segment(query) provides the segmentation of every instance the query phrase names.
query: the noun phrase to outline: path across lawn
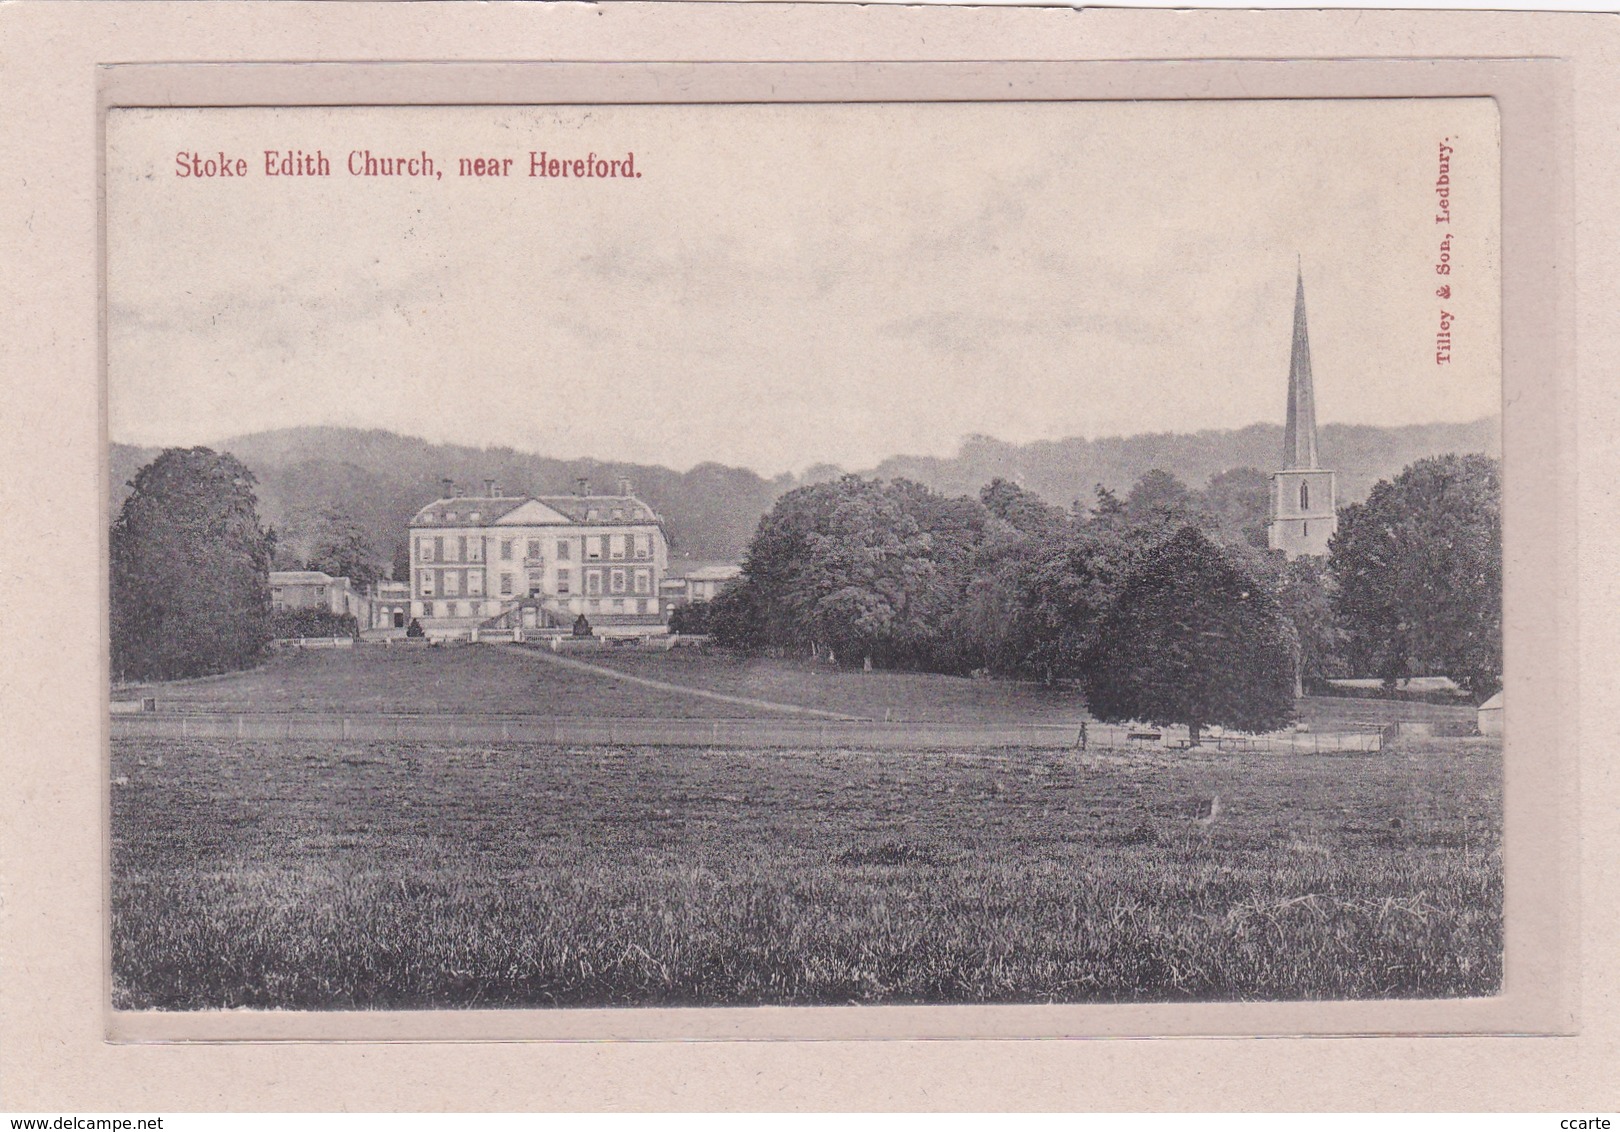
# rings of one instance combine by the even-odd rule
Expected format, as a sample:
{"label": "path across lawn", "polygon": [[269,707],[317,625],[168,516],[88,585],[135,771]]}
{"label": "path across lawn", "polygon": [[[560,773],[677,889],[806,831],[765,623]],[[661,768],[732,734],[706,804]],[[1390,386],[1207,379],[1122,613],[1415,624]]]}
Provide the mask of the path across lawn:
{"label": "path across lawn", "polygon": [[751,708],[795,715],[846,721],[859,718],[847,714],[747,697],[726,694],[631,674],[566,657],[544,650],[520,646],[500,646],[502,650],[575,671],[584,672],[653,689]]}

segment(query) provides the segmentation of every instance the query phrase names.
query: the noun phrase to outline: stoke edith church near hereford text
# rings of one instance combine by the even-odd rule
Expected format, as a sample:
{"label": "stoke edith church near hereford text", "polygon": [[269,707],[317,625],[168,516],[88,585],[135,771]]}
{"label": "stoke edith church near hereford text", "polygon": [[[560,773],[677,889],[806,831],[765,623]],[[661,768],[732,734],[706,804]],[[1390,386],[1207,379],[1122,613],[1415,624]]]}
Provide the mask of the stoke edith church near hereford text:
{"label": "stoke edith church near hereford text", "polygon": [[1290,560],[1302,555],[1327,555],[1329,540],[1338,527],[1335,474],[1319,466],[1311,366],[1302,273],[1297,277],[1282,469],[1271,475],[1268,538],[1270,548],[1284,551]]}
{"label": "stoke edith church near hereford text", "polygon": [[582,614],[596,628],[644,635],[666,631],[658,590],[667,570],[667,544],[661,518],[621,480],[617,495],[595,495],[583,481],[577,494],[566,496],[509,496],[487,480],[483,495],[464,496],[447,480],[442,497],[421,508],[410,523],[412,616],[429,632],[459,633],[474,629],[536,629],[568,627]]}

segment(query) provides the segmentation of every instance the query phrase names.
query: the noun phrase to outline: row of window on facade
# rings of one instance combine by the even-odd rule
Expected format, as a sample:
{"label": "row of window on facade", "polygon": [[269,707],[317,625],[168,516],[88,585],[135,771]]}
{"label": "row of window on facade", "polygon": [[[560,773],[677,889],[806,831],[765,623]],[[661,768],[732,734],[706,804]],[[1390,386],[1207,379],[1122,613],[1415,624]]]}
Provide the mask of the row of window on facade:
{"label": "row of window on facade", "polygon": [[[419,616],[432,618],[493,615],[497,611],[494,607],[486,608],[476,601],[461,602],[451,600],[447,601],[425,601],[417,603],[420,610]],[[656,602],[651,599],[604,598],[587,601],[585,608],[587,613],[628,613],[647,614],[656,612]]]}
{"label": "row of window on facade", "polygon": [[[584,574],[584,591],[587,595],[614,594],[650,594],[652,590],[652,571],[644,569],[585,569]],[[470,596],[482,596],[484,592],[484,577],[482,571],[424,570],[418,576],[420,597],[434,596],[436,591],[445,596],[464,592]],[[572,575],[569,569],[559,569],[556,573],[555,593],[566,596],[572,592]],[[528,570],[525,577],[525,593],[538,593],[543,587],[543,571]],[[503,571],[499,576],[499,594],[511,597],[516,591],[516,575]]]}
{"label": "row of window on facade", "polygon": [[[583,536],[583,555],[586,560],[611,559],[647,559],[652,557],[652,537],[650,533],[621,533],[595,536]],[[484,560],[483,538],[468,536],[418,536],[417,541],[417,560],[423,562],[446,561],[479,562]],[[523,558],[529,562],[543,559],[542,538],[525,539],[503,539],[499,541],[499,561],[513,561],[522,542]],[[557,561],[572,560],[573,540],[559,539],[555,543]]]}

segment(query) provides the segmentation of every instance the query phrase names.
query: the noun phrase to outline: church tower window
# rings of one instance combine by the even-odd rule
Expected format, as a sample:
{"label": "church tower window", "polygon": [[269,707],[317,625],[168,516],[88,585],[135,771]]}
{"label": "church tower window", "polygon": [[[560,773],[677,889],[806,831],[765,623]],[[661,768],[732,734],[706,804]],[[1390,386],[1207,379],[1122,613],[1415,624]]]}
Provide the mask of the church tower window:
{"label": "church tower window", "polygon": [[1302,480],[1300,484],[1300,490],[1299,494],[1300,500],[1300,507],[1302,511],[1309,511],[1309,487],[1308,482]]}

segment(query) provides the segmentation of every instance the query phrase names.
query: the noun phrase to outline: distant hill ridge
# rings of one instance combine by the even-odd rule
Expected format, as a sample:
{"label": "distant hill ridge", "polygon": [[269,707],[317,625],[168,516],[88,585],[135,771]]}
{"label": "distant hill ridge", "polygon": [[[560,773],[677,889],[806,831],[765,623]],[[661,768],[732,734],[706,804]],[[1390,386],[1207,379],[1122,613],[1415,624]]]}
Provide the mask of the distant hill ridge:
{"label": "distant hill ridge", "polygon": [[[481,490],[484,479],[495,479],[509,494],[567,494],[583,476],[598,490],[610,490],[621,475],[667,520],[673,553],[692,559],[740,558],[760,518],[780,495],[795,487],[842,474],[836,466],[820,465],[800,477],[787,474],[767,479],[748,469],[707,462],[682,473],[662,466],[557,459],[509,448],[438,444],[385,431],[322,426],[276,430],[235,437],[211,447],[237,455],[258,477],[261,517],[287,538],[326,506],[336,506],[356,520],[385,560],[392,557],[409,518],[423,503],[440,495],[442,478],[449,477],[466,490]],[[973,495],[996,476],[1013,480],[1059,506],[1091,501],[1097,483],[1123,493],[1147,470],[1159,467],[1200,488],[1216,473],[1241,466],[1272,470],[1282,449],[1282,426],[1258,423],[1247,428],[1012,444],[982,436],[969,437],[954,457],[895,456],[863,474],[913,479],[945,494]],[[1397,427],[1327,425],[1318,430],[1322,464],[1337,471],[1341,502],[1362,500],[1378,479],[1392,477],[1415,459],[1447,452],[1500,453],[1500,419],[1490,418],[1467,423]],[[116,513],[134,473],[160,450],[114,443],[111,449],[112,509]]]}
{"label": "distant hill ridge", "polygon": [[[1281,425],[1255,424],[1239,430],[1204,430],[1193,434],[1159,433],[1092,439],[1073,438],[1016,445],[980,435],[967,438],[954,458],[896,456],[883,462],[872,473],[881,478],[909,477],[947,494],[972,494],[996,475],[1013,481],[1062,507],[1079,500],[1089,504],[1099,483],[1116,491],[1126,490],[1145,472],[1156,467],[1172,473],[1192,487],[1201,488],[1217,473],[1245,465],[1269,472],[1277,467],[1284,443]],[[1481,452],[1500,458],[1500,419],[1492,417],[1466,423],[1385,427],[1332,424],[1318,428],[1318,449],[1322,467],[1336,471],[1340,503],[1362,501],[1379,479],[1391,478],[1416,459],[1451,452]]]}

